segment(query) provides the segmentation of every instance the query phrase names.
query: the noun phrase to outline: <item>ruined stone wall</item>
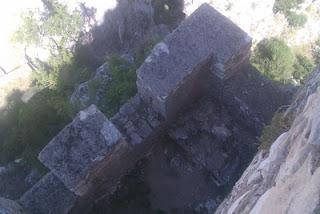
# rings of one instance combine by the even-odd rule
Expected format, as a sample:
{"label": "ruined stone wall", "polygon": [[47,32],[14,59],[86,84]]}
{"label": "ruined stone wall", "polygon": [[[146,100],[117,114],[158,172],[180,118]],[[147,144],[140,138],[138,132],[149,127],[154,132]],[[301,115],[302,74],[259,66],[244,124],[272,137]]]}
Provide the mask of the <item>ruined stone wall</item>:
{"label": "ruined stone wall", "polygon": [[[197,76],[202,75],[201,69],[206,66],[210,65],[212,71],[219,79],[224,80],[231,76],[237,66],[248,59],[251,45],[251,40],[249,36],[229,20],[205,3],[193,14],[189,17],[171,34],[155,47],[151,54],[137,72],[138,79],[137,82],[138,90],[143,99],[151,102],[154,109],[167,119],[175,116],[182,106],[189,104],[193,97],[199,96],[199,91],[198,94],[192,84],[197,84],[197,88],[201,88],[201,82],[196,82]],[[189,93],[189,99],[180,96]],[[184,91],[184,94],[178,91]],[[175,96],[177,92],[179,96]],[[190,85],[192,90],[189,89]]]}
{"label": "ruined stone wall", "polygon": [[[150,150],[155,139],[165,132],[169,124],[191,104],[199,97],[212,92],[208,88],[214,88],[216,94],[221,94],[228,83],[241,69],[248,61],[251,40],[248,35],[235,25],[208,5],[204,4],[181,24],[177,29],[155,47],[150,55],[137,72],[138,94],[127,102],[114,117],[109,120],[93,105],[79,113],[72,122],[63,129],[39,154],[39,160],[51,171],[30,190],[23,195],[19,201],[28,213],[67,213],[75,206],[87,206],[103,197],[110,195],[114,192],[122,177],[130,171],[136,162]],[[246,96],[236,96],[237,88],[231,88],[229,92],[232,99],[245,100]],[[246,112],[256,112],[255,106],[249,103],[245,107]],[[261,89],[260,97],[255,97],[258,101],[267,93]],[[272,111],[281,104],[275,103]],[[237,106],[231,102],[230,107]],[[249,113],[246,118],[251,121]],[[269,114],[263,118],[269,118]]]}

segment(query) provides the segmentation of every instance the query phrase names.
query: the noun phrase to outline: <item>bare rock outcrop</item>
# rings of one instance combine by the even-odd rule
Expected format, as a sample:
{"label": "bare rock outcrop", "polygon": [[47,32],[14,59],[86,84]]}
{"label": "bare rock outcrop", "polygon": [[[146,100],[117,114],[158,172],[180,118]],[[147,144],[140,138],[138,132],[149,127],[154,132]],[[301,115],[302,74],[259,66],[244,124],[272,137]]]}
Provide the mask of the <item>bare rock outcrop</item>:
{"label": "bare rock outcrop", "polygon": [[320,99],[319,80],[320,68],[319,66],[309,79],[305,87],[301,90],[292,106],[288,110],[287,114],[291,114],[295,119],[289,131],[282,134],[272,145],[269,152],[261,151],[257,154],[251,164],[234,187],[231,193],[219,207],[216,213],[280,213],[309,213],[315,214],[320,212],[320,137],[319,133],[320,127]]}

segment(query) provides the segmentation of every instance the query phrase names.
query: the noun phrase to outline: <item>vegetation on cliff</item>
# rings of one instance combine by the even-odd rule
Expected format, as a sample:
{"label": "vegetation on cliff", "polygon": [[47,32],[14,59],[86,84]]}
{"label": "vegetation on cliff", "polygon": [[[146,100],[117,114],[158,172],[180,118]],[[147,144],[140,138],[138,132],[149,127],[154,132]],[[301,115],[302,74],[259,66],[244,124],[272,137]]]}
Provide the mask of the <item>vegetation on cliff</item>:
{"label": "vegetation on cliff", "polygon": [[[49,58],[45,61],[34,58],[28,57],[29,64],[33,70],[32,74],[34,86],[38,88],[40,92],[31,97],[27,102],[22,101],[22,93],[18,91],[8,97],[8,104],[3,111],[0,120],[0,164],[4,164],[20,158],[27,160],[32,166],[42,169],[41,163],[37,160],[37,155],[48,142],[67,124],[71,121],[78,109],[70,103],[69,98],[77,86],[91,78],[94,74],[97,60],[82,46],[83,41],[87,39],[90,33],[88,27],[92,18],[85,15],[94,16],[94,10],[83,5],[80,10],[70,10],[58,0],[43,0],[43,11],[37,10],[30,10],[23,14],[22,24],[12,37],[14,41],[24,44],[26,48],[35,46],[50,52]],[[107,62],[110,73],[111,81],[107,91],[97,105],[106,115],[110,117],[117,112],[121,105],[136,93],[136,76],[135,71],[143,61],[157,41],[150,40],[137,49],[132,63],[116,55],[108,58]],[[89,88],[91,94],[95,94],[100,81],[91,81]]]}
{"label": "vegetation on cliff", "polygon": [[298,9],[296,8],[300,7],[298,6],[304,2],[304,0],[276,0],[274,5],[273,10],[275,13],[279,12],[283,13],[286,17],[289,25],[293,27],[303,27],[307,21],[307,19],[306,15],[302,14],[299,14],[292,10]]}
{"label": "vegetation on cliff", "polygon": [[256,49],[252,58],[252,62],[263,74],[269,78],[281,83],[291,83],[295,82],[302,83],[307,75],[311,72],[314,67],[313,60],[301,55],[296,55],[290,47],[283,40],[276,38],[269,39],[265,39],[258,44]]}

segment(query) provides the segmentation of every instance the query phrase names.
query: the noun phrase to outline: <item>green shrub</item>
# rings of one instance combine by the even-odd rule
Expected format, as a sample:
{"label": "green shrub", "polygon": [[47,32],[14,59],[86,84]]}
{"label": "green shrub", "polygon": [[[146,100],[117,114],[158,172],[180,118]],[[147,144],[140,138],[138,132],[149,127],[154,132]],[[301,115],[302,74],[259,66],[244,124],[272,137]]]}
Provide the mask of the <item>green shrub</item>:
{"label": "green shrub", "polygon": [[272,38],[270,39],[261,41],[257,46],[257,47],[252,58],[252,64],[265,75],[271,79],[284,83],[290,82],[292,75],[294,69],[293,66],[295,62],[295,56],[291,50],[284,41],[276,38]]}
{"label": "green shrub", "polygon": [[303,83],[304,79],[311,73],[314,68],[314,65],[312,61],[306,57],[301,55],[297,55],[296,59],[296,63],[294,65],[294,71],[293,75],[294,79],[295,79],[301,83]]}
{"label": "green shrub", "polygon": [[276,0],[273,7],[273,11],[276,13],[277,12],[282,12],[284,13],[288,12],[292,9],[297,8],[299,5],[300,4],[304,2],[304,0]]}
{"label": "green shrub", "polygon": [[114,56],[108,60],[108,64],[112,80],[106,95],[103,100],[103,106],[102,110],[106,115],[110,117],[115,114],[124,103],[130,98],[135,95],[137,91],[136,86],[136,66],[131,64],[124,59]]}
{"label": "green shrub", "polygon": [[33,96],[27,104],[18,99],[12,101],[12,105],[8,107],[4,117],[0,120],[0,134],[2,140],[0,154],[0,163],[6,163],[12,161],[18,158],[23,158],[35,167],[39,168],[40,165],[37,159],[38,154],[45,145],[69,122],[73,116],[73,110],[70,105],[68,99],[62,96],[56,92],[48,89],[46,89]]}
{"label": "green shrub", "polygon": [[297,9],[300,4],[304,2],[304,0],[276,0],[273,7],[273,11],[276,13],[278,12],[282,12],[286,17],[289,25],[292,27],[303,27],[307,21],[307,17],[305,15],[301,14],[297,14],[296,12],[293,12],[290,10]]}
{"label": "green shrub", "polygon": [[318,39],[313,46],[312,50],[312,54],[314,59],[317,64],[320,63],[320,39]]}
{"label": "green shrub", "polygon": [[275,114],[270,124],[271,125],[267,125],[264,127],[262,135],[259,140],[261,143],[259,147],[259,150],[268,150],[277,138],[283,133],[289,130],[292,122],[290,119],[291,118],[287,118],[283,115],[283,113],[279,113],[279,112]]}
{"label": "green shrub", "polygon": [[292,27],[303,27],[307,21],[307,17],[303,14],[298,14],[294,12],[288,12],[287,14],[286,12],[286,17],[289,25]]}
{"label": "green shrub", "polygon": [[41,68],[37,71],[33,72],[34,79],[37,85],[41,88],[47,88],[58,91],[66,93],[70,92],[74,90],[74,86],[88,79],[91,74],[88,69],[86,65],[81,64],[74,56],[71,52],[63,52],[58,55],[54,55],[50,57],[47,63],[41,63]]}

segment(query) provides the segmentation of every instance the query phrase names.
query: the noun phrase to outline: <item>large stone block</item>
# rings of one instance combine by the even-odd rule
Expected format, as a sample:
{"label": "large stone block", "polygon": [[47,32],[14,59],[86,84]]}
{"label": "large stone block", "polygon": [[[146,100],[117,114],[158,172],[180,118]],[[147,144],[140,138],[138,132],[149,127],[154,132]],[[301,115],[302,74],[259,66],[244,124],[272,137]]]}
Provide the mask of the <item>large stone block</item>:
{"label": "large stone block", "polygon": [[156,45],[151,54],[137,72],[138,77],[137,84],[139,93],[146,101],[151,102],[154,108],[164,116],[168,118],[180,111],[180,109],[194,97],[198,97],[201,92],[203,79],[208,72],[214,73],[218,78],[223,80],[231,76],[238,66],[248,60],[250,53],[251,39],[246,33],[225,17],[207,4],[204,4],[199,8],[190,16],[172,33],[166,37],[163,41]]}
{"label": "large stone block", "polygon": [[46,166],[72,191],[78,195],[84,195],[90,188],[93,184],[97,172],[107,164],[113,164],[108,162],[115,151],[120,145],[122,149],[128,144],[123,140],[122,136],[116,127],[92,104],[90,107],[85,110],[80,112],[71,123],[64,128],[41,152],[39,156],[40,161]]}
{"label": "large stone block", "polygon": [[35,185],[20,198],[19,202],[22,206],[27,214],[67,214],[74,205],[76,201],[77,197],[76,195],[66,188],[64,184],[52,173],[48,173]]}

